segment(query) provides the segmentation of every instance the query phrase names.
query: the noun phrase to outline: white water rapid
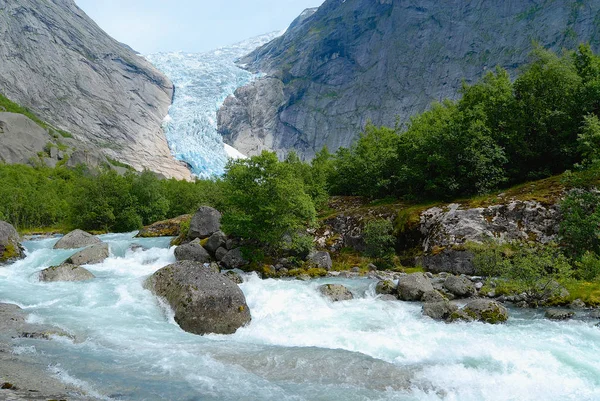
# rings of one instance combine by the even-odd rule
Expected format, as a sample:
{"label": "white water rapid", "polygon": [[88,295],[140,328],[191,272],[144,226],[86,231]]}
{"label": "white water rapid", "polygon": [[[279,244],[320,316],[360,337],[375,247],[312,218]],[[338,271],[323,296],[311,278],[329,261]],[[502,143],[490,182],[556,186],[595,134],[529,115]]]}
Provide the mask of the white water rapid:
{"label": "white water rapid", "polygon": [[[30,320],[58,326],[72,334],[76,340],[56,339],[52,341],[25,339],[14,340],[16,351],[34,354],[47,364],[49,372],[101,399],[110,400],[397,400],[497,401],[558,400],[589,401],[600,400],[600,330],[590,321],[551,322],[543,319],[539,311],[512,310],[508,324],[495,326],[478,323],[444,324],[422,316],[419,304],[379,300],[373,293],[374,282],[366,279],[325,279],[309,282],[260,279],[254,275],[247,275],[241,287],[246,296],[252,315],[252,323],[231,336],[211,335],[202,337],[183,332],[175,323],[171,315],[142,284],[146,277],[175,260],[168,239],[134,239],[132,234],[101,236],[111,247],[111,257],[101,264],[86,267],[98,277],[84,283],[41,283],[36,279],[38,270],[61,262],[75,251],[53,250],[54,239],[25,242],[28,258],[0,269],[0,302],[15,303],[31,314]],[[317,287],[324,283],[343,283],[355,293],[357,299],[333,304],[318,295]],[[131,243],[141,244],[146,249],[130,250]]]}
{"label": "white water rapid", "polygon": [[205,178],[222,174],[226,163],[229,157],[238,158],[242,155],[234,149],[223,144],[222,137],[217,133],[216,112],[228,95],[233,94],[235,90],[249,82],[254,77],[251,73],[238,67],[235,63],[236,59],[247,54],[281,34],[280,32],[257,37],[233,45],[202,54],[181,52],[159,53],[146,56],[146,58],[171,79],[175,87],[174,99],[164,126],[167,139],[172,152],[177,158],[189,164],[194,175]]}

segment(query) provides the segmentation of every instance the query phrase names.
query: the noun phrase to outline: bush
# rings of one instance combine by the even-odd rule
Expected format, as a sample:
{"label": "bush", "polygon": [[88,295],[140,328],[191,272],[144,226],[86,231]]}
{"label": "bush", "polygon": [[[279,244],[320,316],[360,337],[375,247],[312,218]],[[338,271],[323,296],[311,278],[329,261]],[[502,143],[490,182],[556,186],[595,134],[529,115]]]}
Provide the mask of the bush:
{"label": "bush", "polygon": [[561,244],[565,248],[566,254],[575,260],[580,260],[583,255],[588,251],[593,253],[600,254],[600,193],[590,191],[574,190],[560,203],[560,208],[563,218],[560,227],[560,232]]}
{"label": "bush", "polygon": [[393,261],[395,238],[393,235],[393,226],[392,222],[386,219],[379,219],[375,220],[372,220],[366,223],[363,232],[366,249],[365,250],[366,255],[375,259],[375,264],[381,268],[387,268],[393,266]]}
{"label": "bush", "polygon": [[578,278],[587,281],[596,281],[600,280],[600,256],[592,252],[587,251],[582,257],[580,261],[576,262],[577,274]]}

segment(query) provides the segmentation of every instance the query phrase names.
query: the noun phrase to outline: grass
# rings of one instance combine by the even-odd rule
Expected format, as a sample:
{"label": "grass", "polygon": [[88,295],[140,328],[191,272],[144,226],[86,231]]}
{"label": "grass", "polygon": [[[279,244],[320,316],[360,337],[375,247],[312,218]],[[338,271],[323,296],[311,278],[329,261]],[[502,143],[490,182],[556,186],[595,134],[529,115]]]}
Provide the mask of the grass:
{"label": "grass", "polygon": [[117,167],[121,167],[129,170],[133,170],[133,168],[129,165],[127,164],[111,158],[107,157],[108,162],[112,165]]}
{"label": "grass", "polygon": [[569,301],[573,301],[577,299],[581,299],[587,305],[596,307],[600,306],[600,282],[588,282],[574,281],[570,281],[562,284],[568,290],[570,294]]}
{"label": "grass", "polygon": [[0,111],[3,111],[12,113],[21,114],[26,116],[32,120],[45,129],[49,128],[48,124],[43,121],[28,109],[13,102],[6,97],[0,93]]}

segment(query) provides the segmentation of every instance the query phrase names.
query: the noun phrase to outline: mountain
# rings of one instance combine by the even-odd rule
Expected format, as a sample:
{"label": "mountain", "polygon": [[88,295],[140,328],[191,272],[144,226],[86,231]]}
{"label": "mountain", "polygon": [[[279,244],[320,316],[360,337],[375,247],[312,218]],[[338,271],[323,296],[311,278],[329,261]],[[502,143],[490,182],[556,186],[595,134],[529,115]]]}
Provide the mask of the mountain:
{"label": "mountain", "polygon": [[[71,0],[0,0],[0,93],[14,102],[26,107],[52,128],[45,127],[50,145],[59,146],[73,160],[99,164],[108,160],[117,165],[124,163],[138,170],[146,168],[165,176],[190,179],[190,173],[186,166],[172,157],[161,126],[170,106],[173,93],[173,85],[166,77],[130,48],[114,40],[103,31]],[[74,136],[58,143],[56,132],[62,132],[65,137]],[[15,149],[15,160],[28,156]],[[20,121],[18,127],[8,132],[17,132],[27,123]],[[35,143],[45,140],[37,134]]]}
{"label": "mountain", "polygon": [[535,43],[551,49],[572,48],[582,42],[590,42],[595,51],[600,48],[600,2],[592,0],[510,0],[502,1],[480,0],[328,0],[317,10],[308,10],[292,24],[285,34],[242,58],[239,63],[251,71],[264,73],[264,77],[241,88],[225,101],[218,114],[218,128],[225,141],[245,154],[254,155],[264,149],[275,150],[281,157],[292,149],[308,160],[325,145],[332,151],[350,145],[368,121],[381,125],[393,126],[428,108],[431,102],[456,97],[463,81],[474,82],[490,69],[501,66],[513,74],[525,63]]}

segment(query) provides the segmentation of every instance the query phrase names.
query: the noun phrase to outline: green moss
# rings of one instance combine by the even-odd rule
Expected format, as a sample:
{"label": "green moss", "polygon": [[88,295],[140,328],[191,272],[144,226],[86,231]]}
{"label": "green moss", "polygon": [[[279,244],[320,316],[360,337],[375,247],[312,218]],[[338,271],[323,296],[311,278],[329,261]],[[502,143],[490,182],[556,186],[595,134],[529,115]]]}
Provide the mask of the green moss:
{"label": "green moss", "polygon": [[570,281],[562,284],[568,290],[570,294],[568,298],[569,303],[577,299],[581,299],[586,305],[596,307],[600,306],[600,282],[588,282]]}
{"label": "green moss", "polygon": [[498,308],[494,308],[493,310],[487,310],[482,312],[481,315],[481,320],[487,323],[492,324],[496,324],[505,322],[507,320],[507,316],[501,312],[502,311]]}
{"label": "green moss", "polygon": [[0,261],[6,261],[14,259],[19,257],[20,256],[20,252],[18,248],[13,245],[13,244],[10,243],[5,246],[0,248],[2,251],[0,258]]}

